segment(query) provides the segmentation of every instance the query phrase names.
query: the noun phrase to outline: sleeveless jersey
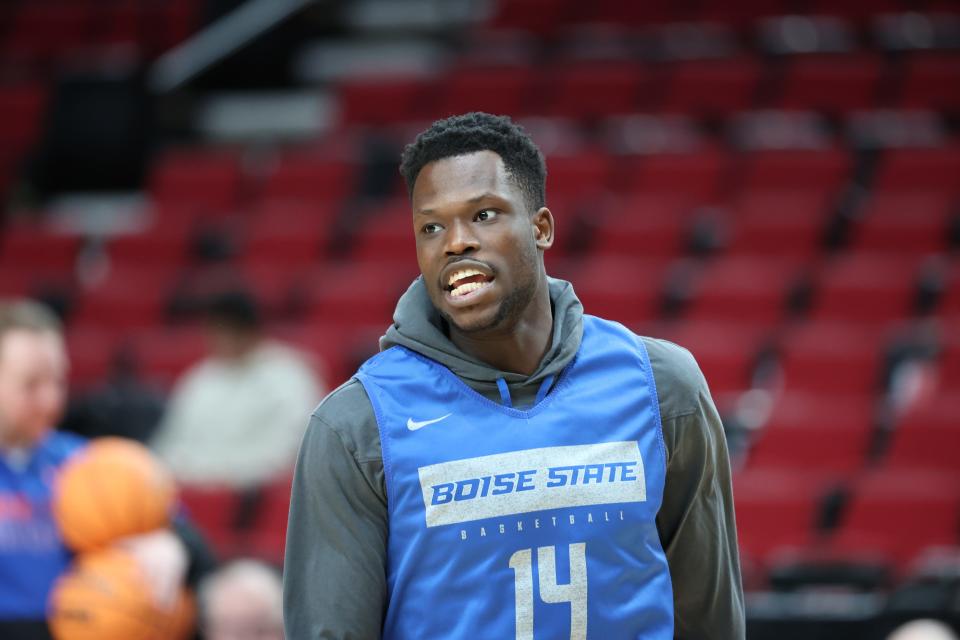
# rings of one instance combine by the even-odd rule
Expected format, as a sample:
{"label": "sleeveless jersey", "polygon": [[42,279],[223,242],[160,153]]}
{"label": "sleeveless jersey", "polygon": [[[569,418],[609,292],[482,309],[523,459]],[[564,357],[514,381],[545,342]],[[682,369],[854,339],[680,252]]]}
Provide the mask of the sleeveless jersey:
{"label": "sleeveless jersey", "polygon": [[357,373],[372,403],[380,431],[389,513],[387,577],[389,601],[383,628],[383,639],[446,638],[515,638],[519,640],[574,638],[669,640],[673,637],[673,601],[669,573],[654,521],[664,492],[665,456],[657,397],[649,360],[641,340],[620,325],[585,315],[583,339],[577,355],[544,398],[526,411],[495,403],[472,390],[447,368],[403,347],[393,347],[370,359]]}
{"label": "sleeveless jersey", "polygon": [[46,617],[48,595],[55,581],[67,568],[72,557],[62,538],[52,512],[51,504],[55,475],[68,459],[86,445],[86,441],[69,433],[50,431],[34,449],[27,464],[23,468],[11,466],[0,455],[0,621],[18,620],[39,620]]}

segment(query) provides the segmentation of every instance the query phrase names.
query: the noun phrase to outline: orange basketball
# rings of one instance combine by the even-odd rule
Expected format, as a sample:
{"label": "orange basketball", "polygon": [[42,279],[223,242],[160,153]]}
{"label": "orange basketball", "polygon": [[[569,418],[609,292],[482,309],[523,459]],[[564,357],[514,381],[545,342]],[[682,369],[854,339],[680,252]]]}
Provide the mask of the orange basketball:
{"label": "orange basketball", "polygon": [[120,537],[148,532],[169,525],[176,496],[176,485],[171,475],[146,447],[134,441],[113,437],[94,440],[63,467],[58,475],[54,492],[52,508],[64,539],[68,546],[77,551],[86,551],[102,547]]}
{"label": "orange basketball", "polygon": [[135,559],[129,554],[117,549],[108,549],[79,556],[71,570],[58,580],[52,591],[48,611],[48,624],[55,640],[181,640],[190,636],[194,628],[195,610],[193,598],[184,590],[172,611],[162,611],[154,605],[148,586]]}

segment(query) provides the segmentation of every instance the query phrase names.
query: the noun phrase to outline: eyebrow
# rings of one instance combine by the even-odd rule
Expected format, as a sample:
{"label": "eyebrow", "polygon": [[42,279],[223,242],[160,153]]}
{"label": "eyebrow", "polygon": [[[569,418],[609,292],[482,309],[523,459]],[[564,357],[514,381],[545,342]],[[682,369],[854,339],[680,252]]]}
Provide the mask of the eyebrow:
{"label": "eyebrow", "polygon": [[[467,204],[476,204],[487,199],[501,199],[501,197],[493,193],[488,191],[467,200]],[[434,209],[423,209],[414,212],[414,215],[432,215],[436,213]]]}

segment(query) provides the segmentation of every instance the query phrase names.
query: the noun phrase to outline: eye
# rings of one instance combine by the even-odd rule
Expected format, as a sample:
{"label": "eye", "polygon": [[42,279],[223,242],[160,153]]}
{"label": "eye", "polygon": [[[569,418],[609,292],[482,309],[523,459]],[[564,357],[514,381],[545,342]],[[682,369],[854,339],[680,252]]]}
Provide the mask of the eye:
{"label": "eye", "polygon": [[434,223],[427,223],[421,228],[421,232],[426,235],[432,235],[438,233],[442,228],[440,224]]}
{"label": "eye", "polygon": [[483,222],[488,221],[494,219],[498,215],[497,211],[491,209],[487,209],[481,211],[476,214],[475,219],[477,221]]}

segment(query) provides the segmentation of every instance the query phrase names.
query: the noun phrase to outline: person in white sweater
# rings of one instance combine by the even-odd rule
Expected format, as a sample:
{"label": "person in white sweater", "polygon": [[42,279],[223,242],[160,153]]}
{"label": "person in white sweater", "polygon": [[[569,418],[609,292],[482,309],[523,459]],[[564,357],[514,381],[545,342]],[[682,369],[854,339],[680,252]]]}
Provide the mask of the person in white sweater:
{"label": "person in white sweater", "polygon": [[253,299],[245,292],[233,291],[218,295],[209,303],[206,315],[211,354],[188,370],[174,386],[166,412],[152,444],[182,484],[193,486],[214,486],[246,489],[258,486],[290,472],[303,434],[305,421],[319,396],[326,392],[317,371],[305,357],[293,349],[264,335],[258,309]]}

